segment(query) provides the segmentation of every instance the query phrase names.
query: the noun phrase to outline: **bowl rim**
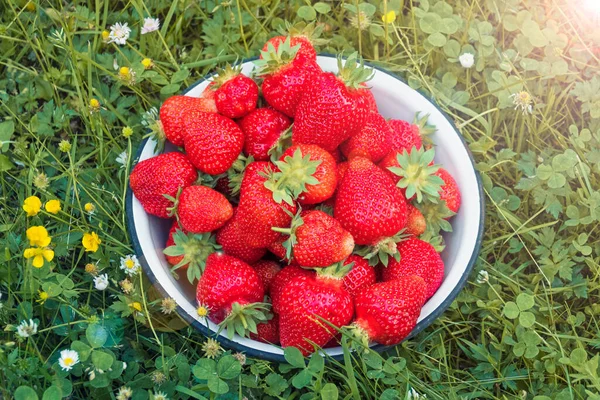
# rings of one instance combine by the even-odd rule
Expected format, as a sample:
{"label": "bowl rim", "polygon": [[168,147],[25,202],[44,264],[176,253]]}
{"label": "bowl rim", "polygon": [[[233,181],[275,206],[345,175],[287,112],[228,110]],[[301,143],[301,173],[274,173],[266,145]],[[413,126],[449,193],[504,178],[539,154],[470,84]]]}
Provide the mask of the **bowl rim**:
{"label": "bowl rim", "polygon": [[[425,329],[445,312],[465,286],[480,253],[483,237],[485,218],[485,200],[482,180],[479,172],[476,168],[474,158],[466,141],[453,121],[431,96],[418,89],[410,88],[420,94],[439,111],[442,116],[451,124],[454,133],[458,136],[468,155],[477,182],[480,210],[479,227],[474,248],[468,263],[462,275],[455,286],[444,300],[428,316],[418,323],[412,331],[403,341],[413,338]],[[206,336],[215,338],[227,348],[240,352],[244,352],[251,357],[277,362],[286,362],[283,354],[277,354],[260,350],[243,345],[236,341],[217,334],[185,311],[178,303],[175,311],[185,320]],[[164,296],[171,297],[157,280],[142,251],[133,217],[133,193],[128,183],[126,197],[126,215],[128,232],[136,255],[146,275],[154,287]],[[365,61],[365,65],[400,81],[409,86],[407,81],[398,75],[381,67]],[[185,95],[197,86],[212,77],[214,73],[210,72],[182,91],[180,95]],[[137,163],[147,143],[150,138],[146,138],[140,143],[133,160]],[[397,345],[389,345],[375,344],[369,348],[380,353]],[[326,355],[340,362],[345,355],[342,353],[337,355]],[[253,57],[240,60],[239,64],[255,61],[259,57]],[[335,58],[338,56],[328,53],[319,53],[318,56]]]}

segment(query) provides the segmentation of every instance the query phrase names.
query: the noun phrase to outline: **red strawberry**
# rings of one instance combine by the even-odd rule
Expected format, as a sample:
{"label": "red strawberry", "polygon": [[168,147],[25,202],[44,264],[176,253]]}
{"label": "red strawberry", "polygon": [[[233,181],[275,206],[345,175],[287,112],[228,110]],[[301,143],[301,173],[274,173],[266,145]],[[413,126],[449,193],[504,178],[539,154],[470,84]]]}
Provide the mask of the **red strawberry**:
{"label": "red strawberry", "polygon": [[371,112],[368,117],[366,125],[355,135],[341,145],[341,149],[344,155],[349,159],[358,156],[369,158],[375,163],[381,160],[384,156],[390,152],[390,142],[393,132],[387,121],[380,114]]}
{"label": "red strawberry", "polygon": [[439,194],[441,200],[445,201],[447,206],[452,212],[457,213],[460,207],[461,201],[461,194],[455,179],[451,176],[449,172],[443,168],[441,168],[434,174],[442,179],[444,183],[441,187]]}
{"label": "red strawberry", "polygon": [[284,152],[280,158],[283,162],[287,156],[292,157],[297,150],[300,150],[302,157],[309,156],[311,161],[320,161],[313,176],[318,182],[318,184],[310,184],[306,185],[306,189],[298,198],[298,202],[303,205],[312,204],[316,204],[324,201],[331,197],[335,191],[337,186],[337,167],[334,159],[331,154],[318,146],[312,145],[299,144],[291,146]]}
{"label": "red strawberry", "polygon": [[338,186],[342,181],[347,171],[349,166],[349,162],[345,161],[343,162],[337,164],[337,169],[338,175],[337,173],[338,181]]}
{"label": "red strawberry", "polygon": [[296,265],[289,265],[291,266],[284,267],[274,278],[271,283],[270,292],[273,310],[275,313],[279,313],[279,308],[281,295],[285,287],[291,281],[297,277],[303,276],[308,277],[314,276],[314,271],[302,268]]}
{"label": "red strawberry", "polygon": [[277,274],[282,268],[277,262],[269,260],[261,260],[252,265],[259,277],[263,285],[266,294],[268,294],[270,290],[271,283]]}
{"label": "red strawberry", "polygon": [[400,166],[397,160],[397,151],[391,151],[377,164],[386,174],[389,177],[397,184],[401,177],[397,175],[390,171],[389,168],[392,167],[398,168]]}
{"label": "red strawberry", "polygon": [[185,187],[190,186],[197,178],[197,173],[189,159],[184,154],[175,152],[161,154],[140,162],[135,166],[130,176],[130,186],[135,196],[141,204],[147,213],[163,218],[169,218],[169,212],[168,208],[172,205],[172,201],[167,199],[163,195],[175,197],[179,189]]}
{"label": "red strawberry", "polygon": [[406,229],[406,233],[411,235],[418,236],[424,233],[426,229],[426,220],[421,211],[409,203],[408,206],[408,216]]}
{"label": "red strawberry", "polygon": [[410,151],[413,147],[420,148],[422,145],[422,141],[418,126],[403,120],[398,120],[390,119],[388,122],[393,131],[390,137],[390,148],[392,151],[401,152],[404,150]]}
{"label": "red strawberry", "polygon": [[377,278],[375,268],[369,265],[369,262],[361,256],[353,254],[348,257],[344,263],[344,265],[354,263],[351,270],[343,277],[343,287],[353,298],[363,288],[373,285],[377,282]]}
{"label": "red strawberry", "polygon": [[[174,220],[168,234],[168,238],[165,247],[166,248],[176,245],[173,236],[177,230],[184,232],[182,233],[187,233],[181,229],[177,220]],[[176,265],[182,261],[184,257],[183,255],[173,256],[165,255],[167,262],[171,265]],[[187,264],[180,268],[187,268]]]}
{"label": "red strawberry", "polygon": [[250,333],[250,338],[264,343],[268,343],[276,345],[280,343],[279,336],[279,318],[277,314],[274,314],[272,318],[268,321],[257,324],[257,334]]}
{"label": "red strawberry", "polygon": [[235,122],[228,118],[218,114],[213,114],[197,112],[198,113],[188,113],[184,119],[185,133],[184,147],[188,156],[196,168],[207,174],[216,175],[223,173],[229,169],[236,160],[242,149],[244,138],[244,134]]}
{"label": "red strawberry", "polygon": [[217,109],[220,114],[229,118],[241,118],[256,108],[259,91],[257,84],[250,78],[241,73],[241,68],[228,65],[225,69],[221,69],[215,78],[213,83],[209,86],[214,92],[214,97]]}
{"label": "red strawberry", "polygon": [[391,258],[387,267],[382,269],[384,281],[391,281],[405,276],[416,275],[422,278],[426,284],[426,299],[430,298],[437,290],[441,284],[444,278],[444,264],[440,256],[431,244],[416,238],[412,237],[397,244],[397,248],[400,255],[400,261]]}
{"label": "red strawberry", "polygon": [[361,66],[357,67],[356,55],[352,55],[346,62],[345,66],[341,68],[341,60],[339,61],[340,67],[340,72],[338,76],[328,71],[319,75],[305,88],[305,92],[298,104],[296,112],[292,137],[293,143],[316,144],[328,151],[332,151],[350,137],[358,133],[366,123],[369,114],[368,89],[359,87],[361,83],[370,78],[372,71]]}
{"label": "red strawberry", "polygon": [[351,254],[354,248],[354,241],[352,235],[342,227],[340,223],[324,212],[318,210],[304,211],[292,220],[291,229],[279,229],[277,231],[290,235],[289,239],[282,244],[288,249],[287,257],[293,254],[294,260],[302,267],[327,267],[344,260]]}
{"label": "red strawberry", "polygon": [[217,111],[214,100],[180,95],[174,95],[165,100],[160,109],[160,119],[165,136],[169,141],[177,146],[182,146],[184,142],[184,136],[183,121],[186,114],[192,112],[199,112],[216,113]]}
{"label": "red strawberry", "polygon": [[344,291],[341,278],[324,273],[313,277],[296,277],[284,287],[280,300],[280,339],[282,347],[292,346],[298,348],[305,356],[314,351],[310,341],[321,347],[327,344],[335,335],[338,331],[323,321],[327,321],[332,325],[339,328],[349,323],[353,315],[353,300],[349,293]]}
{"label": "red strawberry", "polygon": [[[317,54],[309,37],[302,35],[298,35],[296,36],[290,36],[290,47],[300,46],[299,47],[296,54],[295,59],[303,61],[316,61]],[[271,44],[276,51],[288,38],[285,36],[279,35],[281,36],[276,36],[268,40],[265,44],[262,49],[260,58],[263,59],[263,53],[269,51]]]}
{"label": "red strawberry", "polygon": [[216,238],[216,242],[222,246],[222,251],[231,256],[238,258],[247,263],[254,263],[263,257],[266,252],[266,250],[262,248],[253,248],[248,245],[248,233],[240,223],[240,219],[237,213],[237,208],[234,209],[232,218],[228,220],[222,228],[217,231]]}
{"label": "red strawberry", "polygon": [[378,283],[360,291],[354,299],[355,303],[356,320],[353,325],[358,336],[362,338],[366,346],[370,340],[386,345],[394,345],[399,343],[408,336],[416,325],[423,304],[425,300],[425,285],[422,279],[416,276],[407,276],[395,281]]}
{"label": "red strawberry", "polygon": [[256,333],[255,324],[259,321],[267,321],[264,312],[267,306],[262,302],[264,295],[264,290],[261,282],[257,274],[251,266],[236,258],[220,253],[214,253],[207,257],[205,270],[198,282],[196,297],[198,303],[208,309],[210,320],[225,327],[230,338],[236,333],[244,335],[249,331]]}
{"label": "red strawberry", "polygon": [[407,225],[407,208],[405,199],[401,192],[386,174],[369,160],[361,157],[357,157],[349,162],[349,168],[337,190],[334,212],[334,216],[353,236],[356,244],[372,245],[385,238],[392,237]]}
{"label": "red strawberry", "polygon": [[257,161],[265,161],[269,160],[269,151],[277,142],[281,135],[291,124],[289,118],[283,114],[275,110],[267,108],[254,109],[238,123],[245,136],[244,147],[244,151],[248,156],[252,156]]}
{"label": "red strawberry", "polygon": [[321,69],[314,59],[301,57],[297,57],[298,49],[290,45],[290,41],[286,40],[278,45],[277,48],[270,48],[267,42],[267,50],[261,52],[261,60],[257,61],[258,70],[257,75],[263,77],[262,90],[262,95],[270,106],[290,117],[295,117],[297,106],[305,90],[305,86],[311,82],[315,76],[321,73]]}
{"label": "red strawberry", "polygon": [[287,236],[281,236],[275,241],[269,245],[267,249],[273,254],[280,260],[288,264],[292,263],[294,261],[293,258],[290,261],[287,257],[287,250],[283,244],[287,240]]}
{"label": "red strawberry", "polygon": [[344,161],[345,159],[339,148],[337,148],[331,152],[330,153],[334,159],[336,163],[337,164],[338,164]]}
{"label": "red strawberry", "polygon": [[[378,109],[376,101],[374,96],[371,90],[368,90],[367,99],[368,106],[369,110],[373,113],[378,113]],[[361,85],[367,87],[367,85],[365,84]]]}
{"label": "red strawberry", "polygon": [[228,220],[233,216],[233,209],[231,205],[224,195],[206,186],[188,186],[182,190],[173,208],[183,229],[188,232],[197,233],[210,232],[219,228]]}

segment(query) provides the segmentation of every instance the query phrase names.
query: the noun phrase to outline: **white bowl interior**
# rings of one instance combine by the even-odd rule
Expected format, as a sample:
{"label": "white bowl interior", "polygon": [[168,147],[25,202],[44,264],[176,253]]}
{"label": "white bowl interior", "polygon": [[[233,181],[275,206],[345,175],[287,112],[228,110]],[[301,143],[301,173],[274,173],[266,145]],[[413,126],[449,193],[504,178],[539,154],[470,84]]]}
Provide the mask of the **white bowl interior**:
{"label": "white bowl interior", "polygon": [[[452,219],[453,233],[445,236],[446,248],[442,254],[445,265],[445,279],[436,293],[423,307],[419,318],[419,322],[427,317],[443,303],[457,285],[465,272],[476,246],[481,215],[480,196],[477,179],[468,154],[459,135],[440,111],[422,95],[391,75],[376,70],[373,79],[369,82],[378,105],[379,111],[385,117],[412,121],[417,112],[430,114],[429,121],[439,129],[432,137],[436,147],[436,162],[442,164],[456,180],[462,195],[462,205],[457,215]],[[192,317],[205,324],[196,314],[195,290],[183,275],[179,281],[172,277],[169,266],[162,252],[167,239],[170,222],[147,214],[134,196],[133,199],[133,219],[144,258],[159,283],[169,296],[173,298],[182,309]],[[245,346],[273,354],[284,354],[280,348],[235,335],[234,340]],[[337,72],[337,62],[335,58],[327,56],[318,56],[318,64],[326,71]],[[140,161],[152,157],[154,153],[154,142],[148,141],[141,152]],[[188,92],[188,96],[199,97],[209,82],[202,82]],[[245,62],[243,66],[243,73],[250,74],[253,69],[253,62]],[[332,356],[341,354],[341,346],[324,350]],[[208,327],[216,332],[217,326],[209,321]],[[176,150],[173,146],[166,150]]]}

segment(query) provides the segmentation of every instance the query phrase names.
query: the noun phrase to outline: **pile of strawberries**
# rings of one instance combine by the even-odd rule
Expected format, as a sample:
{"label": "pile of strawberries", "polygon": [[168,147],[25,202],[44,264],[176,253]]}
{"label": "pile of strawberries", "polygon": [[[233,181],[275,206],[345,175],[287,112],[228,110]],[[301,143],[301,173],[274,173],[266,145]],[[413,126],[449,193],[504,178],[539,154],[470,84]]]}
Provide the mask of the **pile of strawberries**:
{"label": "pile of strawberries", "polygon": [[448,219],[459,210],[460,194],[453,176],[434,162],[434,150],[426,135],[435,130],[422,117],[413,123],[385,118],[378,113],[376,101],[367,84],[373,73],[353,53],[343,65],[340,57],[338,74],[322,71],[316,61],[316,52],[308,35],[272,37],[265,45],[251,78],[234,66],[221,70],[199,98],[176,96],[166,99],[159,112],[165,137],[183,151],[165,153],[138,163],[130,175],[130,187],[148,214],[174,220],[164,252],[175,273],[185,270],[190,283],[197,284],[198,310],[232,336],[236,333],[256,340],[298,348],[306,355],[321,347],[338,345],[340,328],[355,336],[355,343],[377,342],[388,345],[400,343],[414,328],[423,305],[436,291],[444,278],[444,265],[439,253],[444,247],[441,232],[452,230]]}

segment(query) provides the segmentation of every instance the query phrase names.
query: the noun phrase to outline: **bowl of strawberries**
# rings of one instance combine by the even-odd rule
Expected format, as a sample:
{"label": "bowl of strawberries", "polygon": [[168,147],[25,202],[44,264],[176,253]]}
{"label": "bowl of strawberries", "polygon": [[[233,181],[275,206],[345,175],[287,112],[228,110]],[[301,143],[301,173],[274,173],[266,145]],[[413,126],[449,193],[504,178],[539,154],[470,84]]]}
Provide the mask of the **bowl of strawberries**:
{"label": "bowl of strawberries", "polygon": [[184,94],[167,98],[160,108],[160,122],[167,141],[164,150],[157,151],[156,141],[150,138],[141,145],[131,176],[127,207],[128,225],[134,248],[146,274],[166,296],[175,299],[179,314],[206,335],[213,336],[225,347],[263,359],[283,361],[283,349],[293,345],[305,355],[320,351],[334,358],[342,357],[341,336],[379,351],[416,335],[442,314],[462,289],[476,260],[481,243],[484,209],[482,186],[466,144],[450,119],[430,100],[387,71],[365,65],[355,53],[347,58],[318,55],[305,36],[271,38],[257,59],[226,68],[187,89]]}

